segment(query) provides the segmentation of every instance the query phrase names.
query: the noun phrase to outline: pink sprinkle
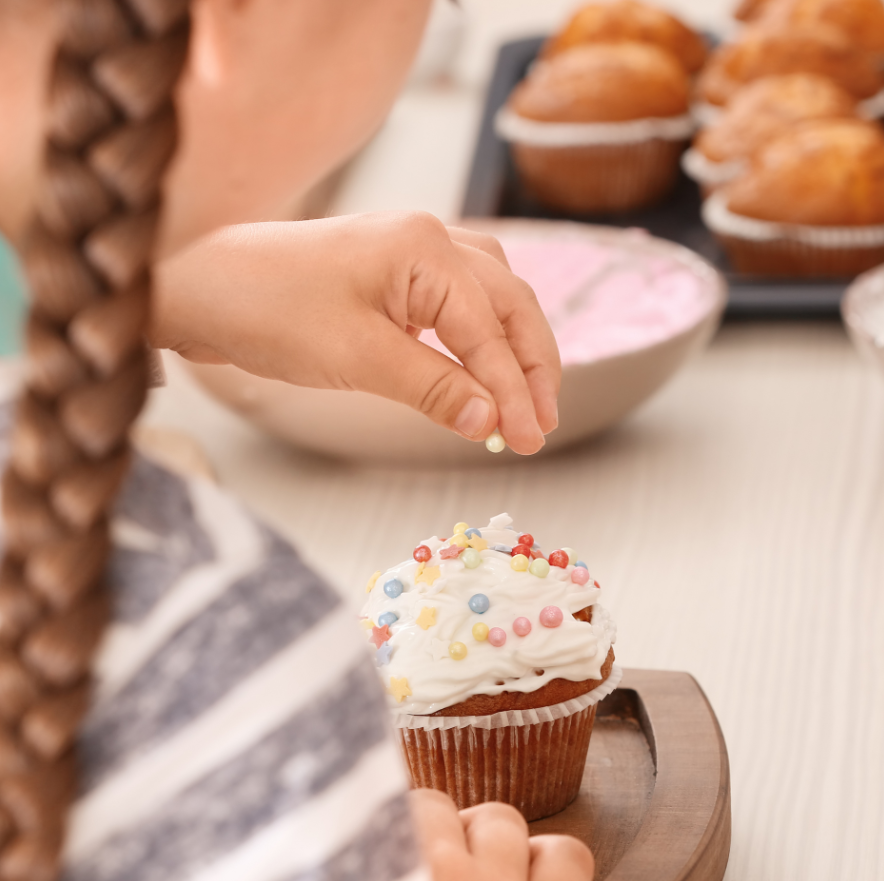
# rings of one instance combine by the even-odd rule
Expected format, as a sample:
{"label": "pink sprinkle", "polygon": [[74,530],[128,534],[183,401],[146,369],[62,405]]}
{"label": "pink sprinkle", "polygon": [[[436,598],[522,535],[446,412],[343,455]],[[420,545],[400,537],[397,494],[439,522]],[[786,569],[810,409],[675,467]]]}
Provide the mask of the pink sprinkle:
{"label": "pink sprinkle", "polygon": [[563,612],[559,607],[550,605],[542,609],[539,616],[540,623],[545,627],[550,628],[554,628],[560,626],[563,620]]}
{"label": "pink sprinkle", "polygon": [[498,627],[494,627],[489,630],[487,641],[494,646],[499,647],[505,644],[507,637],[506,632],[502,629]]}
{"label": "pink sprinkle", "polygon": [[452,559],[458,557],[463,550],[463,549],[457,546],[453,546],[444,548],[439,551],[439,555],[441,559]]}
{"label": "pink sprinkle", "polygon": [[585,585],[589,579],[589,574],[587,570],[581,567],[575,567],[571,574],[571,579],[574,584]]}
{"label": "pink sprinkle", "polygon": [[523,637],[529,634],[532,629],[532,625],[529,619],[525,617],[519,617],[513,621],[513,629],[516,634]]}

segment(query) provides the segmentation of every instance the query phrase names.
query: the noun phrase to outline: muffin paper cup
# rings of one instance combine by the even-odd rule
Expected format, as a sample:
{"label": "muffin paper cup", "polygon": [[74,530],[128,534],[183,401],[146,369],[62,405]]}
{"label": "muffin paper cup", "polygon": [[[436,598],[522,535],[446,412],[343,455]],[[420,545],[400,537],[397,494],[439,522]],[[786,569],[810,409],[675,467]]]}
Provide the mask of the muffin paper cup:
{"label": "muffin paper cup", "polygon": [[608,678],[594,690],[577,698],[551,706],[532,710],[502,712],[485,716],[449,717],[399,715],[393,720],[402,745],[413,786],[433,788],[447,792],[461,809],[489,801],[500,801],[513,805],[530,821],[559,812],[575,799],[581,786],[588,747],[598,703],[617,688],[622,678],[622,669],[614,663]]}
{"label": "muffin paper cup", "polygon": [[820,276],[843,277],[855,275],[884,262],[884,224],[863,226],[822,226],[778,223],[738,215],[728,210],[725,194],[713,193],[702,205],[702,219],[724,246],[732,263],[740,272],[759,275]]}
{"label": "muffin paper cup", "polygon": [[709,159],[700,151],[692,147],[681,156],[681,166],[685,173],[701,186],[705,195],[709,195],[717,188],[737,178],[746,168],[748,164],[745,160],[735,160],[723,162],[716,162]]}

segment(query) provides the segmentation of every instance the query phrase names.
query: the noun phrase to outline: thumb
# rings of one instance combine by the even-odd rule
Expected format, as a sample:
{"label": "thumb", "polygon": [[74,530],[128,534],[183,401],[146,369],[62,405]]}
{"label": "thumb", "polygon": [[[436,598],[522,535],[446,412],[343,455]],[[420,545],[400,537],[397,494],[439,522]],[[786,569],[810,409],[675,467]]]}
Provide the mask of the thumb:
{"label": "thumb", "polygon": [[436,423],[470,440],[485,440],[498,425],[498,408],[491,393],[461,365],[405,332],[385,318],[378,315],[371,332],[363,336],[364,343],[354,355],[354,368],[347,386],[401,402],[420,412]]}

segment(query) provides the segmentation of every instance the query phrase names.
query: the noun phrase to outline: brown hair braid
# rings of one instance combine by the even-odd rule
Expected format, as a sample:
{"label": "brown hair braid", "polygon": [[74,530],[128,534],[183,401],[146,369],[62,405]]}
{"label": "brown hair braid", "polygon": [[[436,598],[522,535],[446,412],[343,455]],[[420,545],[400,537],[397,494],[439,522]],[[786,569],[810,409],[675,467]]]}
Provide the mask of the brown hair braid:
{"label": "brown hair braid", "polygon": [[57,877],[66,815],[76,791],[74,740],[89,701],[89,668],[108,616],[108,600],[100,586],[110,543],[107,512],[127,468],[127,433],[145,398],[147,357],[144,339],[149,305],[150,265],[157,223],[162,176],[176,145],[176,122],[171,96],[186,56],[189,29],[188,0],[63,0],[60,44],[51,80],[48,147],[36,218],[24,242],[23,257],[33,302],[27,328],[28,372],[12,438],[11,460],[2,485],[7,538],[0,576],[0,881],[50,881]]}

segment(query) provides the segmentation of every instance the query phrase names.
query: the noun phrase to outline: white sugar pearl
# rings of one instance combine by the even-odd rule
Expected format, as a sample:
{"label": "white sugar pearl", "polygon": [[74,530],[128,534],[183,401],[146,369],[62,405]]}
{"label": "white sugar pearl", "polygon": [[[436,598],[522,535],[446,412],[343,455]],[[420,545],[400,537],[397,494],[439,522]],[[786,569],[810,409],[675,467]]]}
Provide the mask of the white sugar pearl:
{"label": "white sugar pearl", "polygon": [[498,453],[503,451],[506,447],[506,442],[497,429],[485,440],[486,448],[493,453]]}

